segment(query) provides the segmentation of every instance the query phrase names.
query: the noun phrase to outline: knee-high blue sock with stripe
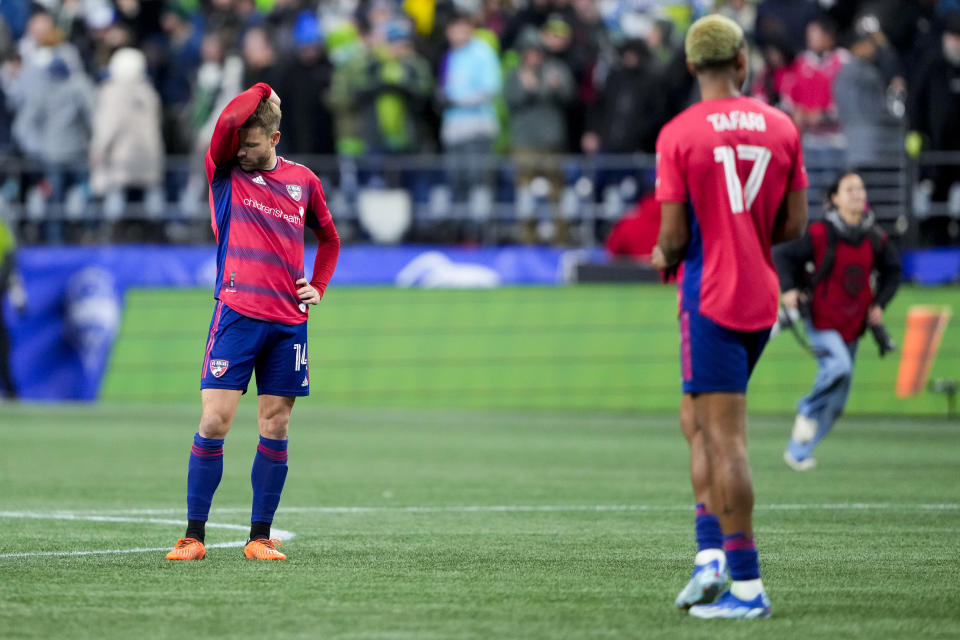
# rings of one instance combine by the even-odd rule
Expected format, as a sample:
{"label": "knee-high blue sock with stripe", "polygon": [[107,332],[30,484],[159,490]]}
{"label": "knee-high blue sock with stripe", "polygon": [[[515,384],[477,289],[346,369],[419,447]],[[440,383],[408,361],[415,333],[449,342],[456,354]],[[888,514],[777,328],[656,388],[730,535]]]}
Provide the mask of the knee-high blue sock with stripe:
{"label": "knee-high blue sock with stripe", "polygon": [[[260,537],[269,537],[269,528],[279,503],[288,469],[288,439],[278,440],[260,436],[259,442],[251,473],[251,482],[253,490],[253,502],[251,519],[252,529],[251,538]],[[267,525],[265,536],[263,532],[263,524]]]}
{"label": "knee-high blue sock with stripe", "polygon": [[204,438],[197,433],[194,437],[194,441],[189,459],[187,485],[188,527],[187,537],[194,537],[203,540],[203,525],[208,519],[213,496],[222,478],[223,466],[223,439]]}
{"label": "knee-high blue sock with stripe", "polygon": [[722,549],[723,541],[723,537],[718,518],[707,510],[704,503],[697,503],[696,508],[695,528],[696,534],[696,540],[698,547],[698,552],[708,549]]}
{"label": "knee-high blue sock with stripe", "polygon": [[741,531],[723,537],[723,547],[726,555],[732,581],[746,581],[760,579],[760,573],[757,549],[753,538],[746,535]]}

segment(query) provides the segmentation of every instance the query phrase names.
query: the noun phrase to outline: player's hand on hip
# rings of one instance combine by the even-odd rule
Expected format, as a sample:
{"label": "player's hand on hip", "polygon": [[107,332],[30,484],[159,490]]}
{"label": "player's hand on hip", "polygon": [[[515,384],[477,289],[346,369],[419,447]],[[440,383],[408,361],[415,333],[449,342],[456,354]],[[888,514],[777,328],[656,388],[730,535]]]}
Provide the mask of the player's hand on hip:
{"label": "player's hand on hip", "polygon": [[867,322],[869,326],[874,326],[883,324],[883,309],[878,305],[872,305],[868,311]]}
{"label": "player's hand on hip", "polygon": [[320,303],[321,295],[305,278],[301,278],[295,282],[298,287],[297,293],[301,302],[312,305]]}

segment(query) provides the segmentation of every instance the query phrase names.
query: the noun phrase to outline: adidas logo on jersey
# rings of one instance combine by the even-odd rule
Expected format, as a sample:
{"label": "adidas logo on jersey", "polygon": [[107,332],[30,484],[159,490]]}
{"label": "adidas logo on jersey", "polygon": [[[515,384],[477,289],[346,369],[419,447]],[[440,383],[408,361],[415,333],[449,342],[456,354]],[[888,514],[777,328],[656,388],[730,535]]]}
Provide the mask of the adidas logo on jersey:
{"label": "adidas logo on jersey", "polygon": [[266,186],[266,183],[263,177],[259,175],[258,175],[252,179],[253,182],[262,186]]}

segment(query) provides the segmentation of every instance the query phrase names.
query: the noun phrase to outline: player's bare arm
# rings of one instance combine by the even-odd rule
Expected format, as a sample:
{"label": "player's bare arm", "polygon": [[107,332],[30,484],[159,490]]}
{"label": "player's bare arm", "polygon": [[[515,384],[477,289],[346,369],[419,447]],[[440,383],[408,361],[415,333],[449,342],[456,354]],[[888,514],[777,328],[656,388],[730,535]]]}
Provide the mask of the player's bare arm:
{"label": "player's bare arm", "polygon": [[786,242],[800,238],[806,229],[808,215],[807,208],[807,198],[806,189],[788,192],[784,200],[782,213],[778,218],[774,229],[773,242],[778,243]]}
{"label": "player's bare arm", "polygon": [[690,231],[687,216],[686,203],[680,202],[662,202],[661,207],[661,224],[657,244],[654,248],[651,257],[651,261],[654,267],[660,269],[669,269],[678,265],[682,258],[690,239]]}

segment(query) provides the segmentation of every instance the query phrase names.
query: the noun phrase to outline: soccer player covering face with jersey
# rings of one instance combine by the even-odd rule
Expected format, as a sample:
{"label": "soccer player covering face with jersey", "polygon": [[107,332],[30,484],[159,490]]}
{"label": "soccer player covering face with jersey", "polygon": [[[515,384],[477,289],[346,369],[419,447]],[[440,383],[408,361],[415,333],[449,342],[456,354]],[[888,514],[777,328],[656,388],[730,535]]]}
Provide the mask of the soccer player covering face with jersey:
{"label": "soccer player covering face with jersey", "polygon": [[[186,534],[166,557],[172,560],[199,560],[205,556],[204,530],[213,497],[222,476],[224,438],[231,427],[241,395],[246,392],[253,371],[257,374],[259,440],[251,474],[253,497],[250,538],[243,551],[247,558],[281,560],[287,557],[275,548],[280,541],[270,539],[270,529],[287,473],[287,437],[289,418],[296,397],[309,395],[306,322],[308,306],[319,303],[335,268],[340,244],[319,180],[308,168],[275,155],[280,135],[280,100],[271,87],[260,82],[229,102],[218,120],[205,161],[210,190],[211,220],[217,243],[217,276],[214,292],[216,302],[205,351],[201,379],[202,414],[189,459],[187,486],[188,524]],[[304,227],[312,229],[319,242],[311,281],[304,277]]]}
{"label": "soccer player covering face with jersey", "polygon": [[[680,292],[681,364],[684,394],[680,419],[690,446],[692,482],[697,503],[696,532],[698,547],[692,578],[677,598],[676,605],[699,618],[756,618],[770,616],[770,604],[762,585],[752,527],[753,494],[746,448],[746,385],[777,317],[779,286],[771,255],[771,244],[801,236],[806,223],[806,179],[798,130],[784,113],[739,93],[746,76],[746,52],[742,30],[733,21],[714,15],[700,19],[689,29],[685,44],[688,68],[697,78],[703,100],[685,110],[663,128],[657,142],[658,162],[656,196],[661,205],[661,231],[652,258],[656,267],[670,270],[685,262]],[[726,592],[728,570],[732,582]]]}

